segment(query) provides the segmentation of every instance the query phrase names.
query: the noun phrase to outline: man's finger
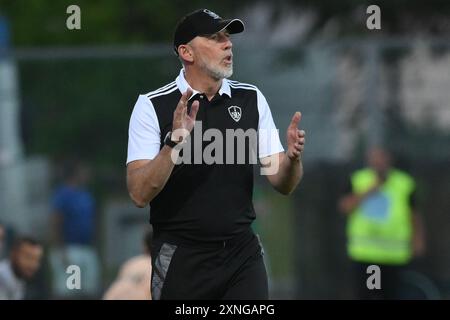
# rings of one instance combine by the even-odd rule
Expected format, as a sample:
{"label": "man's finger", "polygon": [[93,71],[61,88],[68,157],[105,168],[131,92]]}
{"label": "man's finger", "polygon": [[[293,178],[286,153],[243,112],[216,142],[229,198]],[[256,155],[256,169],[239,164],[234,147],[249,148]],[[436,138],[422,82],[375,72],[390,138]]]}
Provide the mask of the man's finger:
{"label": "man's finger", "polygon": [[306,134],[304,130],[298,130],[297,133],[298,137],[302,138],[305,137]]}
{"label": "man's finger", "polygon": [[195,121],[196,119],[197,113],[199,109],[199,102],[200,101],[196,100],[192,103],[190,112],[189,117],[193,120]]}
{"label": "man's finger", "polygon": [[291,128],[297,128],[299,121],[300,123],[301,117],[301,113],[299,112],[295,112],[294,116],[292,118],[291,122],[289,126]]}
{"label": "man's finger", "polygon": [[187,108],[187,103],[193,92],[190,88],[188,88],[185,93],[183,93],[181,97],[177,106],[178,111],[180,111],[180,113],[183,108]]}

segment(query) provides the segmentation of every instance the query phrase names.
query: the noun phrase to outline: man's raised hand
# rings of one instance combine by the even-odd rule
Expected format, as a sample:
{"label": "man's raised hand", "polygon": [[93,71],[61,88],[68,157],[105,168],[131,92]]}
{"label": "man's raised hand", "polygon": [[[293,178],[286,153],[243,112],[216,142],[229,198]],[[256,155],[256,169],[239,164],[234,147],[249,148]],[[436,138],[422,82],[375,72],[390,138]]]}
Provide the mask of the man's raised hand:
{"label": "man's raised hand", "polygon": [[199,107],[199,101],[196,100],[192,103],[190,113],[188,114],[187,110],[189,98],[192,96],[193,92],[189,87],[186,92],[182,94],[180,99],[174,112],[172,128],[172,138],[174,141],[181,142],[187,137],[194,127],[197,114]]}
{"label": "man's raised hand", "polygon": [[300,160],[301,156],[304,149],[305,139],[305,130],[298,130],[298,125],[301,119],[301,112],[296,112],[292,118],[291,122],[287,130],[287,147],[288,145],[287,156],[292,160]]}

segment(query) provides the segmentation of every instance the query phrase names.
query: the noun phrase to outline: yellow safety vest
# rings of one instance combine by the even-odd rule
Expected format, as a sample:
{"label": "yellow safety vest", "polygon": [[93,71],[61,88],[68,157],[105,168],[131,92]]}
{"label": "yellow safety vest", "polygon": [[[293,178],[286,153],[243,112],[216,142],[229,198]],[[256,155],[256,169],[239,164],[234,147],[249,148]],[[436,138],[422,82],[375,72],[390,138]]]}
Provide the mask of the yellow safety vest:
{"label": "yellow safety vest", "polygon": [[[398,170],[391,170],[379,191],[366,198],[350,215],[347,228],[348,243],[347,247],[349,256],[354,260],[361,262],[399,265],[408,263],[412,255],[411,243],[412,233],[411,209],[409,201],[411,193],[415,190],[415,183],[412,177],[405,173]],[[363,169],[354,173],[351,178],[353,193],[361,194],[367,191],[376,183],[377,177],[375,171],[371,169]]]}

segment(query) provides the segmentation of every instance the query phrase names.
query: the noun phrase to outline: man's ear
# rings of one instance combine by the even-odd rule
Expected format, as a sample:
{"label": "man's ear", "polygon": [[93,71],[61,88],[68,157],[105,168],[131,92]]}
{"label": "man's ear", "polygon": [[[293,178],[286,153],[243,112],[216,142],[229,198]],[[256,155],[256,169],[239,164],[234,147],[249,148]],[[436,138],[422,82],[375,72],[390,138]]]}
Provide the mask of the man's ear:
{"label": "man's ear", "polygon": [[178,48],[178,53],[180,58],[185,61],[189,62],[193,62],[193,53],[192,48],[191,48],[187,45],[180,45]]}

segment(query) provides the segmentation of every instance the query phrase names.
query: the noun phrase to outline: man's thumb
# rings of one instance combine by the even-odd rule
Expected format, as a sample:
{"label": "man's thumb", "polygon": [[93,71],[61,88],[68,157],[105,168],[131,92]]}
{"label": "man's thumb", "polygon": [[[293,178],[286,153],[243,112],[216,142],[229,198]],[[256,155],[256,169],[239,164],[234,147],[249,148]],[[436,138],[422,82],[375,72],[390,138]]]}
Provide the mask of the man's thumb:
{"label": "man's thumb", "polygon": [[290,125],[290,127],[294,127],[297,128],[302,116],[300,112],[295,112],[294,116],[292,118]]}

